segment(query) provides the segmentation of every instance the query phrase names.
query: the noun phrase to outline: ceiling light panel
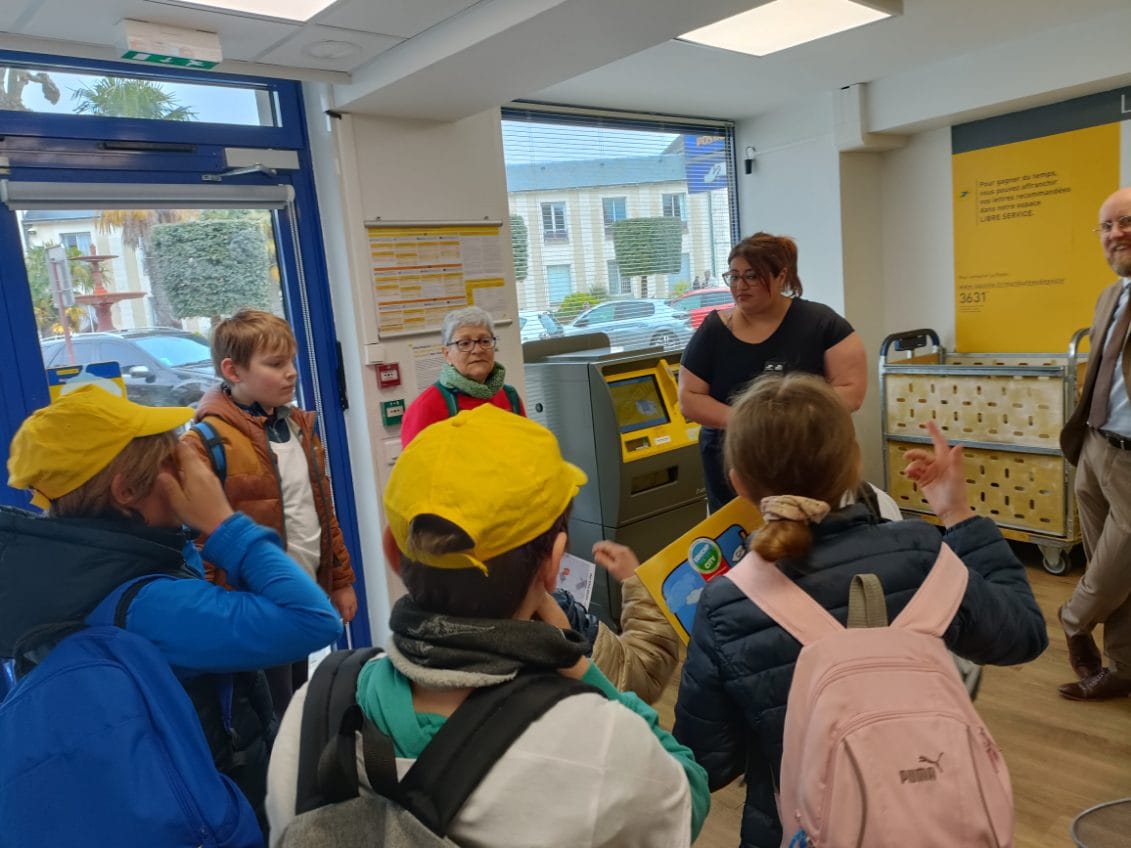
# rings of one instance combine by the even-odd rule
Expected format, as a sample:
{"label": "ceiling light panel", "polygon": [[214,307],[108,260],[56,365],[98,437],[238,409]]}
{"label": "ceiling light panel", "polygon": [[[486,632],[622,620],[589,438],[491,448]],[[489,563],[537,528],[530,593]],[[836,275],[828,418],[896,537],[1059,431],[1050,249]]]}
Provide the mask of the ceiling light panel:
{"label": "ceiling light panel", "polygon": [[775,0],[769,3],[682,35],[683,40],[757,56],[763,56],[889,17],[889,12],[847,0]]}
{"label": "ceiling light panel", "polygon": [[204,7],[221,11],[226,11],[259,16],[297,21],[307,21],[320,12],[333,4],[336,0],[179,0],[180,5]]}

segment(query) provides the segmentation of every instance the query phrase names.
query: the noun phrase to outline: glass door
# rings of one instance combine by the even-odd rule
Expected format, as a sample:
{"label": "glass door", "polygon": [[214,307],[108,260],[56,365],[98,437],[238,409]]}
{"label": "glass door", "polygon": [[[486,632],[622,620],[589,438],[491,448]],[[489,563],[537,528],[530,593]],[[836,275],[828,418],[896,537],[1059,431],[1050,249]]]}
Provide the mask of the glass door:
{"label": "glass door", "polygon": [[16,214],[39,346],[45,368],[100,363],[117,364],[129,400],[152,406],[193,406],[218,379],[209,353],[209,334],[215,323],[244,307],[264,309],[287,319],[278,258],[277,212],[261,209],[94,208],[17,210]]}
{"label": "glass door", "polygon": [[[370,644],[363,577],[343,415],[346,404],[329,294],[301,89],[298,82],[0,51],[0,72],[20,97],[0,99],[0,459],[6,460],[9,441],[24,417],[49,401],[46,367],[117,362],[128,398],[151,405],[193,405],[216,380],[208,349],[208,335],[217,321],[248,305],[286,317],[298,339],[299,405],[317,412],[338,519],[353,559],[361,608],[349,631],[354,644]],[[26,507],[27,495],[0,484],[0,503]]]}

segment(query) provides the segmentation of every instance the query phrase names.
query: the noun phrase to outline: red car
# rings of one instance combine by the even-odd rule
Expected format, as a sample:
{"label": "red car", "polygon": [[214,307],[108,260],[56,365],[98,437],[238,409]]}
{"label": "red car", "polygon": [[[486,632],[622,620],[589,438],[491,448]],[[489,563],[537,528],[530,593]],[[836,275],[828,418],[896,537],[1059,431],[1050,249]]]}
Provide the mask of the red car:
{"label": "red car", "polygon": [[695,329],[700,326],[710,312],[732,306],[733,300],[730,289],[725,287],[717,287],[692,290],[667,302],[673,308],[690,313],[690,326]]}

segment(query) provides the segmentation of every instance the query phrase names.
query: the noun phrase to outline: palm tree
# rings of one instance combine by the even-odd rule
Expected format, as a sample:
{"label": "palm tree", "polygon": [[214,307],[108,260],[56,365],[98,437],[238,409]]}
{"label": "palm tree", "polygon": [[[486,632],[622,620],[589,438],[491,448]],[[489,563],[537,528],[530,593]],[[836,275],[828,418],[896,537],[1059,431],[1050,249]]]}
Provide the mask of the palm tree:
{"label": "palm tree", "polygon": [[[197,117],[193,109],[179,104],[175,95],[156,83],[148,80],[119,77],[105,77],[95,80],[92,84],[72,90],[72,99],[76,101],[75,114],[162,120],[189,121]],[[143,265],[153,293],[156,323],[161,326],[181,326],[175,317],[165,288],[152,274],[151,249],[151,230],[154,225],[182,220],[184,215],[178,210],[103,210],[99,215],[98,230],[103,233],[117,229],[122,231],[123,244],[133,250],[142,249]]]}
{"label": "palm tree", "polygon": [[23,91],[29,83],[35,83],[40,86],[44,99],[53,104],[58,102],[60,95],[59,89],[47,73],[33,71],[20,67],[0,67],[0,110],[17,111],[30,111],[22,101]]}
{"label": "palm tree", "polygon": [[185,121],[196,119],[195,113],[190,107],[179,105],[174,94],[165,90],[160,84],[148,80],[117,77],[105,77],[97,80],[89,86],[72,90],[72,100],[78,101],[74,113],[103,116]]}

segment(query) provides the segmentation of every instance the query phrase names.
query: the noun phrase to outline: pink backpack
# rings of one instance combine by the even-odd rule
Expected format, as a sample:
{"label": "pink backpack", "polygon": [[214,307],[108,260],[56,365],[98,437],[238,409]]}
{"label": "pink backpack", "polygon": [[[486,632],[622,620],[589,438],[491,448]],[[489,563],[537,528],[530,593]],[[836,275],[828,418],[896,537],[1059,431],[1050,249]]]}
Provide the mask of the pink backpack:
{"label": "pink backpack", "polygon": [[967,568],[948,546],[943,545],[929,576],[890,627],[847,629],[775,566],[751,551],[726,577],[803,646],[796,664],[787,706],[778,804],[783,828],[783,848],[899,847],[934,848],[1009,848],[1013,843],[1013,806],[1010,782],[1004,758],[975,710],[941,637],[961,604],[968,578]]}

